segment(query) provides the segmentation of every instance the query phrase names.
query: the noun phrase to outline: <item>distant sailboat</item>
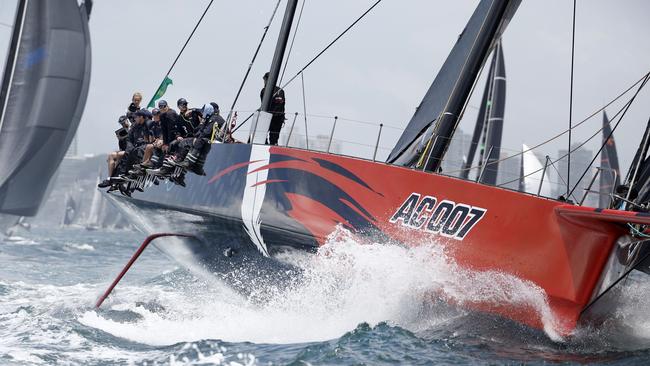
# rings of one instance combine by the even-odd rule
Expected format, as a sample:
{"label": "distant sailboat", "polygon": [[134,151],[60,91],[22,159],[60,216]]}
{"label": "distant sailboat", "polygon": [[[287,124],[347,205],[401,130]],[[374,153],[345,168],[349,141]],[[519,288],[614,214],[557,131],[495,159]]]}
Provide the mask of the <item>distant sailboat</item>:
{"label": "distant sailboat", "polygon": [[78,206],[74,198],[70,193],[66,193],[65,205],[63,217],[61,223],[61,227],[65,227],[73,225],[78,215]]}
{"label": "distant sailboat", "polygon": [[497,181],[501,142],[503,129],[503,121],[505,108],[506,88],[506,80],[505,67],[501,42],[499,41],[495,47],[477,119],[468,154],[461,177],[464,179],[468,179],[477,149],[479,150],[479,166],[485,166],[481,173],[477,173],[477,181],[496,186]]}
{"label": "distant sailboat", "polygon": [[91,63],[90,38],[88,28],[88,19],[91,1],[87,0],[80,5],[77,0],[39,1],[19,0],[6,63],[0,86],[0,212],[13,215],[32,216],[36,214],[46,194],[49,183],[65,154],[76,132],[85,104],[89,86]]}
{"label": "distant sailboat", "polygon": [[615,186],[616,188],[620,183],[620,172],[616,146],[607,114],[603,111],[603,128],[602,132],[603,136],[603,140],[602,140],[604,147],[601,153],[601,165],[599,195],[599,208],[609,208],[612,201],[611,196]]}
{"label": "distant sailboat", "polygon": [[522,158],[522,179],[520,182],[520,189],[524,192],[536,194],[539,192],[540,196],[551,197],[552,193],[551,183],[548,176],[548,172],[544,172],[544,165],[539,160],[533,151],[528,151],[531,149],[523,143],[522,148],[523,153]]}
{"label": "distant sailboat", "polygon": [[[102,198],[99,190],[95,188],[94,191],[90,211],[88,215],[87,221],[85,226],[87,230],[96,230],[101,227],[100,218],[101,208],[103,199]],[[99,176],[98,176],[96,184],[94,187],[101,181]]]}

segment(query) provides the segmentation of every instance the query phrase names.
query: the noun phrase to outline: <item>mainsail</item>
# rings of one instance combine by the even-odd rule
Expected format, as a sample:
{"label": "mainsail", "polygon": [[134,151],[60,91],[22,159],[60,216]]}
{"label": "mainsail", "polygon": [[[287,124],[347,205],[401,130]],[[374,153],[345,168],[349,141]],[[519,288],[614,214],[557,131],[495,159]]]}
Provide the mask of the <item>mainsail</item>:
{"label": "mainsail", "polygon": [[527,145],[523,144],[522,147],[522,161],[523,173],[522,177],[523,185],[523,191],[529,193],[537,194],[539,191],[539,195],[551,198],[552,192],[551,184],[547,172],[544,171],[544,167],[539,160],[532,150],[531,152]]}
{"label": "mainsail", "polygon": [[616,146],[607,114],[604,110],[603,115],[603,143],[604,147],[601,153],[601,161],[600,184],[599,191],[600,195],[599,202],[599,207],[604,208],[609,208],[612,200],[610,195],[620,183],[620,172]]}
{"label": "mainsail", "polygon": [[470,94],[473,85],[486,59],[520,4],[520,0],[481,0],[455,45],[388,158],[389,163],[410,166],[415,164],[424,149],[424,145],[430,142],[433,135],[437,137],[433,143],[434,155],[440,155],[433,160],[441,159],[459,120],[460,114]]}
{"label": "mainsail", "polygon": [[496,185],[503,127],[503,121],[505,108],[506,82],[505,67],[501,42],[498,42],[495,48],[488,75],[470,147],[461,177],[467,179],[478,147],[480,147],[480,155],[479,164],[486,166],[480,177],[480,181],[492,185]]}
{"label": "mainsail", "polygon": [[10,48],[4,71],[0,95],[0,212],[29,216],[35,215],[43,200],[49,183],[75,134],[85,105],[90,77],[90,40],[88,28],[88,9],[91,2],[85,2],[79,7],[77,0],[44,1],[20,0],[18,4]]}

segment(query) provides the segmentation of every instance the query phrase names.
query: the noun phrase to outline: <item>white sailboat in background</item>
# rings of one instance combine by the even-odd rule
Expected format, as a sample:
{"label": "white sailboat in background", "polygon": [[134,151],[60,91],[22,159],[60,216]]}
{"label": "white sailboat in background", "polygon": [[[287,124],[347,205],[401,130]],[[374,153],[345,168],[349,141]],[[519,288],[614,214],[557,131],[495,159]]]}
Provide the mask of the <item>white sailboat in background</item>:
{"label": "white sailboat in background", "polygon": [[[93,197],[89,213],[87,219],[85,227],[88,230],[96,230],[101,228],[100,218],[100,214],[103,200],[100,193],[98,189],[94,189]],[[101,180],[100,179],[99,175],[98,175],[96,184],[99,184]]]}
{"label": "white sailboat in background", "polygon": [[526,144],[522,144],[522,180],[520,190],[524,192],[537,194],[539,190],[539,195],[546,197],[552,197],[552,189],[548,174],[544,169],[544,165],[540,161],[533,151],[529,151],[530,149]]}

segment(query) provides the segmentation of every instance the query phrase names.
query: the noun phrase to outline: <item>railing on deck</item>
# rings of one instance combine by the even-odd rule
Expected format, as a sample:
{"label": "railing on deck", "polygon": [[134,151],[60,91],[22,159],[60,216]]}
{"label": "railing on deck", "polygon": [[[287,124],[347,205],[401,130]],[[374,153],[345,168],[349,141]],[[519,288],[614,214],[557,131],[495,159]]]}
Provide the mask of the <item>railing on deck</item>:
{"label": "railing on deck", "polygon": [[[385,161],[393,147],[405,129],[380,122],[363,121],[334,116],[312,115],[295,112],[286,114],[287,118],[280,137],[279,145],[359,158],[374,161]],[[567,192],[565,179],[560,172],[567,170],[558,166],[561,159],[554,160],[547,156],[538,158],[543,167],[526,178],[526,182],[534,182],[534,186],[526,187],[523,191],[533,195],[556,199]],[[511,149],[500,146],[497,187],[520,191],[520,170],[522,155],[521,149]],[[462,133],[451,139],[448,151],[442,162],[442,170],[439,174],[460,178],[465,164],[464,160],[471,143],[470,136]],[[583,196],[579,199],[574,195],[568,199],[581,204],[597,205],[597,201],[590,200],[586,198],[597,197],[602,193],[590,190],[602,169],[598,167],[590,167],[595,173],[584,180],[591,178],[589,184],[582,183]],[[490,165],[475,163],[469,170],[469,180],[480,181]],[[249,128],[242,128],[237,137],[245,142]],[[551,193],[543,192],[545,184],[550,185]],[[493,147],[483,156],[491,156]],[[541,170],[541,179],[534,177],[539,175]],[[426,160],[434,158],[427,155]],[[480,160],[478,156],[474,160]],[[549,178],[553,174],[554,179]]]}

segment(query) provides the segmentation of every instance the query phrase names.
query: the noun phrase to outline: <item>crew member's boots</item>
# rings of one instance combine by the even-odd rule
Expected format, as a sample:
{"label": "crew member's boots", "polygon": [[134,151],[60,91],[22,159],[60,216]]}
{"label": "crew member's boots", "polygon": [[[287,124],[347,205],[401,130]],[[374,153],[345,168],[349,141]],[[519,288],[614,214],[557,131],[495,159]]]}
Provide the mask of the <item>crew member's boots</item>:
{"label": "crew member's boots", "polygon": [[190,153],[188,153],[185,159],[181,162],[176,164],[179,166],[198,175],[202,176],[206,175],[205,170],[204,172],[203,167],[205,160],[201,158],[201,154],[194,148]]}
{"label": "crew member's boots", "polygon": [[168,156],[170,157],[165,158],[162,165],[159,169],[152,171],[153,174],[161,176],[168,176],[172,174],[174,172],[175,168],[175,162],[173,156]]}
{"label": "crew member's boots", "polygon": [[192,172],[200,176],[206,176],[206,173],[203,168],[205,161],[204,159],[198,159],[192,168]]}
{"label": "crew member's boots", "polygon": [[98,188],[106,188],[111,186],[111,183],[109,179],[106,179],[104,180],[98,184]]}
{"label": "crew member's boots", "polygon": [[183,187],[187,186],[186,185],[185,180],[185,172],[183,172],[178,175],[179,176],[174,176],[169,179],[174,183]]}

